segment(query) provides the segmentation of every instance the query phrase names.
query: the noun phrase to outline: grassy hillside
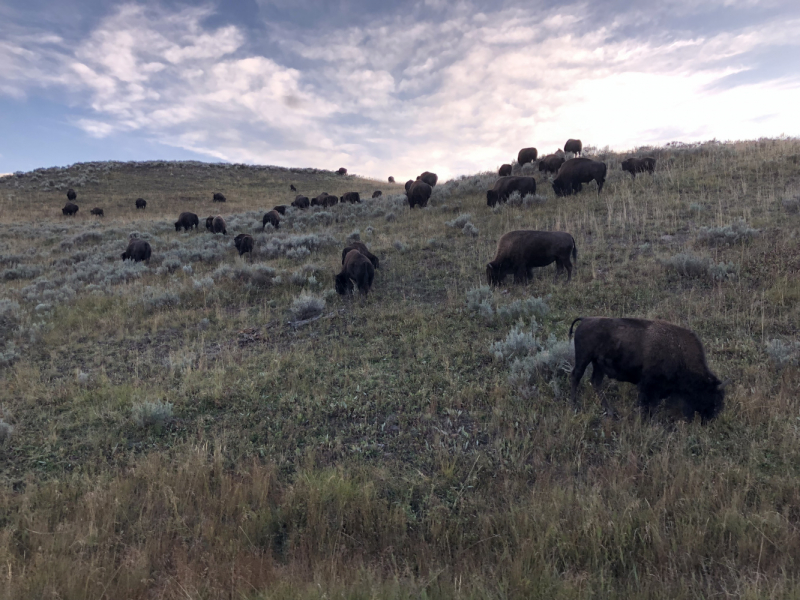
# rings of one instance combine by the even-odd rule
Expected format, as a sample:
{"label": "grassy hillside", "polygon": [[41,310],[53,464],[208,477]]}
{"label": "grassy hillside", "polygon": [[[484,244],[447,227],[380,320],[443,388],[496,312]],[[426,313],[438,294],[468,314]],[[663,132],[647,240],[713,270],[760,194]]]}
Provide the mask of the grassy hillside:
{"label": "grassy hillside", "polygon": [[[604,153],[610,175],[601,196],[591,183],[580,195],[558,199],[538,171],[539,194],[490,210],[484,197],[495,176],[489,172],[439,184],[427,209],[409,211],[397,185],[317,171],[185,163],[96,163],[0,178],[0,598],[592,598],[797,597],[800,592],[800,211],[800,141],[786,139],[654,149],[658,171],[632,179],[618,168],[624,156]],[[639,418],[632,385],[611,383],[606,390],[620,417],[607,418],[585,375],[579,412],[568,402],[569,324],[587,315],[659,317],[697,331],[714,373],[731,381],[723,413],[708,426],[682,421],[669,406],[648,422]],[[578,244],[578,264],[571,283],[553,282],[554,267],[539,269],[529,285],[485,288],[484,270],[502,233],[523,228],[570,231]],[[332,290],[345,242],[358,237],[381,261],[369,299],[338,297]],[[263,211],[292,200],[291,182],[304,194],[384,191],[382,199],[289,213],[278,230],[260,231]],[[173,222],[183,210],[226,216],[228,236],[174,231]],[[149,265],[120,262],[130,234],[150,240],[154,253]],[[252,259],[238,257],[231,240],[239,232],[253,232],[258,245]],[[76,187],[80,211],[74,219],[61,216],[67,186]],[[226,204],[211,204],[214,190],[227,195]],[[94,205],[105,209],[103,220],[88,214]],[[134,210],[138,196],[149,201],[146,211]]]}

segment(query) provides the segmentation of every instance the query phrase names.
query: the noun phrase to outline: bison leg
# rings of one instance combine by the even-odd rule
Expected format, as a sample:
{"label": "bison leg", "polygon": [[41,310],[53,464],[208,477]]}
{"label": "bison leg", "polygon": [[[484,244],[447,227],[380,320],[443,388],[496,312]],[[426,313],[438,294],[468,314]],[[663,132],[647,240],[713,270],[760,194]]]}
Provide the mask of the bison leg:
{"label": "bison leg", "polygon": [[598,186],[598,195],[601,192],[605,181],[604,179],[600,180],[597,180]]}
{"label": "bison leg", "polygon": [[528,268],[524,265],[517,268],[514,273],[515,283],[527,285],[529,276]]}
{"label": "bison leg", "polygon": [[564,264],[560,259],[556,259],[556,269],[554,277],[554,283],[557,283],[558,278],[559,274],[563,272],[565,268]]}
{"label": "bison leg", "polygon": [[591,383],[597,395],[600,399],[603,407],[609,416],[614,417],[616,416],[616,412],[608,400],[606,395],[603,390],[603,383],[605,375],[604,371],[599,366],[596,362],[593,362],[593,371],[591,379]]}
{"label": "bison leg", "polygon": [[580,355],[578,349],[576,349],[576,358],[574,367],[571,374],[571,396],[573,404],[577,410],[578,407],[577,392],[578,386],[587,366],[592,361],[587,358]]}

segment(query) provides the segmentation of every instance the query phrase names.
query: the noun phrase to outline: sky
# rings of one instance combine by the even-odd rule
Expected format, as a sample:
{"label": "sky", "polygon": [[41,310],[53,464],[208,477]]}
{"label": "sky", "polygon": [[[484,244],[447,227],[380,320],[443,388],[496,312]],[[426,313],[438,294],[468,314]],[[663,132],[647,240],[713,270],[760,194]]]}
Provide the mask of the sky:
{"label": "sky", "polygon": [[344,166],[352,173],[383,179],[391,175],[402,181],[430,169],[443,178],[492,169],[515,158],[520,147],[536,146],[541,154],[553,152],[569,138],[620,151],[675,141],[731,140],[800,135],[800,2],[793,0],[663,0],[659,2],[542,0],[426,0],[390,2],[379,0],[231,0],[223,2],[112,2],[101,0],[0,0],[0,173],[95,160],[200,160],[335,169]]}

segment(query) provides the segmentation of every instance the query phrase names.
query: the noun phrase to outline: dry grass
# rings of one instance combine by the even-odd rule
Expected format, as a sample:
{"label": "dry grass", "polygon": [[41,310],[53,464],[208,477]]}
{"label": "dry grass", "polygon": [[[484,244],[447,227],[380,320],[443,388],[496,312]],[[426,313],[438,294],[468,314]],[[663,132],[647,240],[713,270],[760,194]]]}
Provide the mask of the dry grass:
{"label": "dry grass", "polygon": [[[647,150],[659,159],[656,174],[632,179],[619,170],[620,155],[604,154],[611,174],[601,197],[590,186],[581,194],[558,201],[539,173],[538,202],[488,209],[478,176],[447,184],[425,210],[410,211],[391,196],[403,187],[312,172],[170,164],[106,168],[0,180],[0,270],[6,271],[0,303],[0,417],[6,434],[0,445],[0,598],[595,598],[798,597],[800,567],[800,368],[796,356],[800,318],[800,216],[786,210],[784,199],[797,191],[800,141],[760,141]],[[620,419],[608,419],[586,383],[577,414],[563,397],[567,328],[574,317],[590,315],[659,317],[695,329],[703,340],[712,370],[732,382],[723,414],[711,424],[685,423],[667,410],[648,423],[640,421],[631,385],[609,385]],[[481,291],[483,272],[501,233],[522,227],[571,231],[580,250],[572,284],[553,283],[553,267],[540,270],[528,286]],[[383,189],[384,199],[289,215],[278,232],[259,233],[253,258],[238,258],[232,236],[253,230],[264,210],[291,201],[290,182],[307,195]],[[369,299],[339,298],[331,290],[344,242],[356,232],[381,260]],[[175,232],[172,223],[182,210],[226,216],[229,236]],[[519,317],[538,324],[523,360],[496,359],[491,344],[506,341]],[[736,277],[688,277],[665,266],[678,255],[693,256],[707,265],[733,265]],[[122,265],[118,258],[133,230],[154,246],[151,265]],[[86,177],[77,189],[80,212],[71,220],[59,214],[66,197],[57,177]],[[304,295],[319,299],[320,318],[297,326],[291,304]],[[477,229],[476,238],[450,224],[467,212]],[[225,193],[228,203],[211,205],[213,191]],[[87,214],[92,206],[105,208],[105,221]],[[149,201],[145,212],[132,207],[137,196]],[[759,235],[727,235],[747,226]],[[726,243],[709,243],[709,232]]]}

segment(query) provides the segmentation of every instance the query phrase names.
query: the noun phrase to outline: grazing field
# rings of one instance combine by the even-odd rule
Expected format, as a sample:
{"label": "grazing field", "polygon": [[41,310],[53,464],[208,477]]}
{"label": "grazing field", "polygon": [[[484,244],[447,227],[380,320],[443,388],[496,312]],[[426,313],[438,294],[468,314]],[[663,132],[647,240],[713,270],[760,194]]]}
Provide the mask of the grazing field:
{"label": "grazing field", "polygon": [[[583,149],[608,164],[609,176],[601,196],[592,183],[579,195],[556,199],[546,178],[536,170],[538,194],[490,208],[485,204],[494,171],[438,183],[427,209],[407,209],[400,173],[397,185],[320,171],[190,163],[98,163],[0,178],[0,598],[698,598],[797,598],[800,586],[800,140],[783,139],[642,150],[658,159],[655,174],[632,177],[619,168],[625,156]],[[658,317],[698,332],[711,368],[721,379],[730,379],[724,411],[710,425],[684,421],[670,405],[649,420],[640,419],[633,385],[610,383],[605,389],[620,416],[609,418],[584,376],[578,412],[569,401],[569,325],[578,315]],[[537,270],[528,286],[486,287],[485,268],[502,233],[525,228],[572,232],[579,257],[571,284],[553,280],[554,266]],[[353,238],[364,242],[381,260],[369,298],[337,296],[332,289],[343,248]],[[290,183],[306,196],[359,190],[363,203],[288,212],[279,229],[260,231],[263,212],[293,199]],[[151,242],[150,264],[120,261],[131,233]],[[254,256],[239,258],[232,238],[243,231],[256,237]],[[200,230],[177,233],[173,224],[182,210],[199,214]],[[220,213],[227,220],[227,237],[206,232],[203,219]],[[62,216],[68,186],[77,190],[78,215]],[[211,203],[213,192],[223,192],[227,203]],[[88,214],[97,205],[106,217]]]}

